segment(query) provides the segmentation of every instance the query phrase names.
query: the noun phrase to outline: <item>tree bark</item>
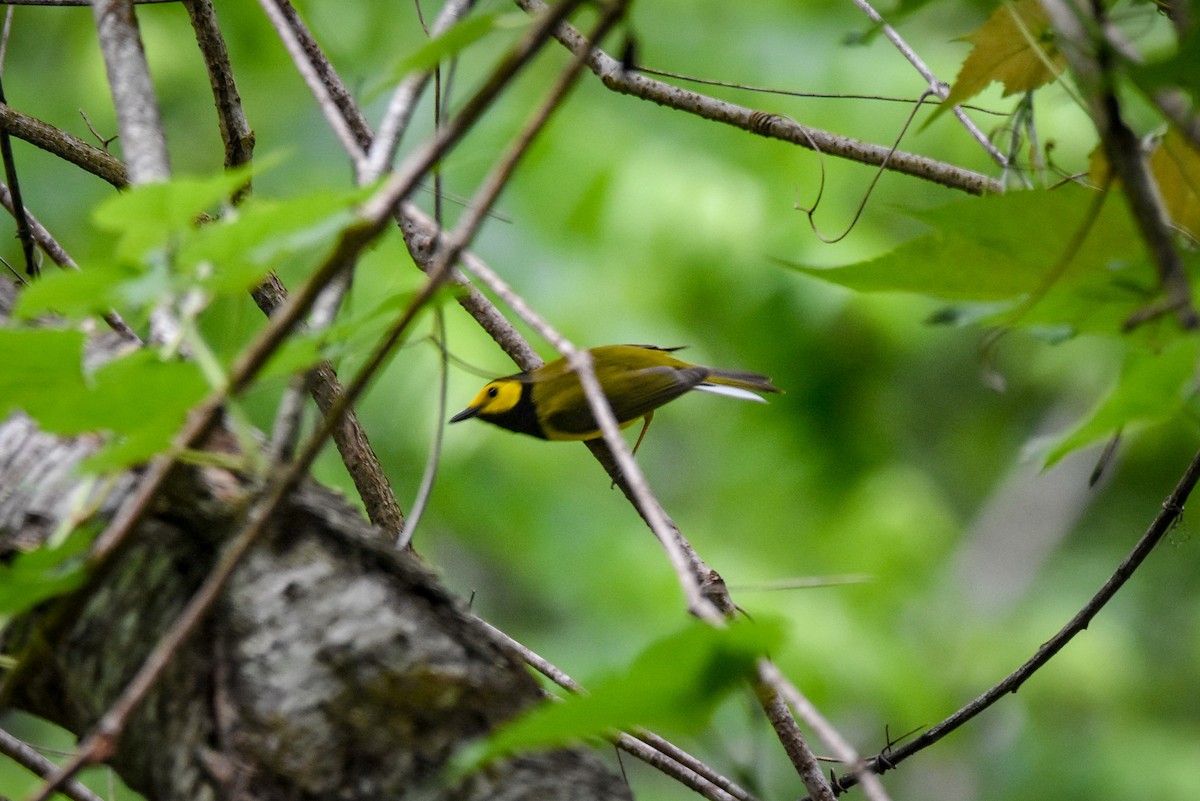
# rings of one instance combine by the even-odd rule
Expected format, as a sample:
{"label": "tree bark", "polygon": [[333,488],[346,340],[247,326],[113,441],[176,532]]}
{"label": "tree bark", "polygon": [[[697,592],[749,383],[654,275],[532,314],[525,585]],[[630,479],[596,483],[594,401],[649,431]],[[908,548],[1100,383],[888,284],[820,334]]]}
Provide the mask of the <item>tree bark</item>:
{"label": "tree bark", "polygon": [[[295,493],[265,539],[241,562],[218,607],[177,656],[123,733],[111,763],[129,785],[151,799],[456,799],[622,799],[630,797],[624,782],[585,747],[518,756],[485,769],[450,788],[438,772],[457,749],[539,700],[540,690],[522,662],[495,641],[414,555],[394,549],[339,495],[310,483]],[[83,736],[98,721],[203,579],[236,522],[243,483],[222,468],[182,468],[120,562],[73,596],[55,600],[0,631],[0,651],[24,655],[11,703]],[[71,500],[82,481],[74,469],[97,445],[95,437],[61,438],[44,433],[19,413],[0,423],[0,559],[41,542],[78,506]],[[96,517],[102,524],[136,485],[136,474],[125,474],[100,501]],[[61,604],[72,604],[67,624],[40,648],[41,628]]]}

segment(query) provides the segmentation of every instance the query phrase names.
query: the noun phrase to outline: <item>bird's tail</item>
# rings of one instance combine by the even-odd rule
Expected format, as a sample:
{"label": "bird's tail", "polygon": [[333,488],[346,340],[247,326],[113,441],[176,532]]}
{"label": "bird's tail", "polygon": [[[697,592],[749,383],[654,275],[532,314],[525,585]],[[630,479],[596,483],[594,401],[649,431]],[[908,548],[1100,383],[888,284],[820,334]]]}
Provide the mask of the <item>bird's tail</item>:
{"label": "bird's tail", "polygon": [[779,389],[775,387],[769,378],[760,374],[747,371],[712,370],[703,382],[695,388],[700,390],[748,400],[763,402],[765,401],[755,393],[780,393]]}

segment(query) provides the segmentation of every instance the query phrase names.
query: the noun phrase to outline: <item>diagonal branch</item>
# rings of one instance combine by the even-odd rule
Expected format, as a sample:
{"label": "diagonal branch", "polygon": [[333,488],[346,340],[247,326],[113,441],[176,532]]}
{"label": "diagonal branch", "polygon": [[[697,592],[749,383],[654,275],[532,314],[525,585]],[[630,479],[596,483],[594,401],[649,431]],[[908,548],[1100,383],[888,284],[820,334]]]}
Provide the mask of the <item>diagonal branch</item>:
{"label": "diagonal branch", "polygon": [[[877,10],[866,0],[851,0],[858,8],[880,27],[885,36],[926,81],[930,91],[943,100],[949,95],[949,86],[938,79],[932,71],[891,25],[885,22]],[[980,144],[996,163],[1003,167],[1008,167],[1008,160],[966,113],[962,106],[955,105],[952,112],[964,127]]]}
{"label": "diagonal branch", "polygon": [[[394,160],[400,141],[416,108],[417,102],[429,79],[433,70],[420,70],[405,77],[396,88],[391,97],[379,128],[379,133],[370,146],[364,163],[359,166],[360,179],[369,183],[387,172]],[[465,15],[476,0],[448,0],[440,11],[429,31],[430,37],[436,37]]]}
{"label": "diagonal branch", "polygon": [[[610,739],[617,747],[683,784],[711,801],[757,801],[754,796],[731,780],[718,773],[705,763],[661,737],[642,728],[631,734],[622,731]],[[486,621],[477,618],[478,622],[504,645],[513,651],[529,666],[572,694],[585,694],[584,687],[543,657]]]}
{"label": "diagonal branch", "polygon": [[[24,209],[24,216],[32,239],[54,263],[63,269],[76,271],[80,269],[74,260],[63,247],[28,209]],[[103,318],[111,329],[130,342],[141,344],[141,338],[116,311],[111,310],[103,313]],[[0,204],[15,216],[16,201],[6,185],[0,184]]]}
{"label": "diagonal branch", "polygon": [[[45,777],[53,773],[58,767],[55,763],[38,752],[35,748],[4,730],[0,728],[0,752],[37,775]],[[71,781],[63,784],[59,792],[75,801],[103,801],[100,797],[79,782]]]}
{"label": "diagonal branch", "polygon": [[[984,175],[913,154],[856,140],[801,125],[790,119],[719,100],[626,70],[620,61],[597,49],[588,56],[588,65],[609,89],[764,136],[781,140],[823,153],[878,167],[886,164],[889,169],[973,194],[998,193],[1004,191],[1001,183]],[[576,29],[565,22],[556,30],[555,37],[572,53],[588,52],[587,39]],[[543,13],[546,7],[544,0],[516,0],[519,6],[529,13]]]}
{"label": "diagonal branch", "polygon": [[[775,665],[766,660],[761,660],[758,669],[759,680],[773,688],[793,710],[797,716],[808,724],[831,750],[836,758],[849,767],[850,775],[860,781],[868,801],[889,801],[889,797],[877,776],[870,770],[865,768],[864,761],[857,752],[800,691],[796,686],[783,675]],[[841,792],[846,783],[844,778],[833,781],[834,794]],[[813,798],[820,797],[814,793]]]}
{"label": "diagonal branch", "polygon": [[[868,761],[875,773],[882,773],[895,767],[904,760],[938,741],[982,712],[1004,696],[1015,692],[1039,669],[1058,653],[1077,635],[1087,628],[1093,619],[1130,578],[1164,536],[1174,527],[1182,515],[1185,504],[1200,478],[1200,453],[1197,453],[1182,475],[1174,489],[1163,503],[1160,511],[1143,535],[1102,586],[1074,617],[1036,651],[1030,659],[995,685],[941,722],[899,748],[888,748]],[[855,776],[849,776],[842,784],[848,788],[858,782]]]}
{"label": "diagonal branch", "polygon": [[1127,329],[1165,313],[1174,313],[1182,326],[1189,329],[1200,326],[1200,316],[1192,304],[1192,294],[1182,257],[1175,244],[1168,215],[1139,140],[1124,120],[1115,87],[1113,48],[1103,33],[1107,26],[1100,3],[1093,3],[1092,16],[1085,20],[1080,9],[1062,0],[1040,0],[1063,43],[1063,50],[1086,98],[1108,162],[1121,182],[1132,216],[1157,268],[1165,299],[1137,313],[1126,322]]}

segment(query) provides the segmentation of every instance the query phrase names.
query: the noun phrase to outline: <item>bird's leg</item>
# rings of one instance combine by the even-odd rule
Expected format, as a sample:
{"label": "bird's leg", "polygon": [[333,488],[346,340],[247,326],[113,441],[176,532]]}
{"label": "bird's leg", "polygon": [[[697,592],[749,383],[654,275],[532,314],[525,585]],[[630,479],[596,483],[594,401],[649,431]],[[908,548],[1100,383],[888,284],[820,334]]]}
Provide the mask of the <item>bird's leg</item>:
{"label": "bird's leg", "polygon": [[[635,455],[647,431],[653,415],[653,411],[652,411],[645,415],[642,429],[632,450],[631,454]],[[609,489],[615,488],[617,479],[615,476]],[[620,468],[618,467],[618,475],[620,475]]]}
{"label": "bird's leg", "polygon": [[654,412],[652,411],[645,415],[642,429],[632,450],[632,455],[635,455],[647,431],[654,414]]}

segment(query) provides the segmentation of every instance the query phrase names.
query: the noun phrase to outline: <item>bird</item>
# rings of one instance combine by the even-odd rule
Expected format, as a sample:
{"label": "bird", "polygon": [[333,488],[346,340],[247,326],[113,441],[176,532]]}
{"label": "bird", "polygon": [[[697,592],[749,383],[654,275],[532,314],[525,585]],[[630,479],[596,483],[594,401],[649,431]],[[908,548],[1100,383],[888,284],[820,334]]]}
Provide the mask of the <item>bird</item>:
{"label": "bird", "polygon": [[[645,421],[632,452],[637,453],[656,409],[690,391],[697,390],[766,403],[759,393],[780,393],[768,377],[754,372],[717,369],[682,361],[671,354],[683,348],[625,344],[600,346],[590,349],[594,372],[621,429],[641,419]],[[508,430],[551,441],[574,441],[595,439],[602,436],[580,381],[564,357],[534,369],[493,380],[483,387],[466,408],[449,419],[450,424],[476,417]]]}

